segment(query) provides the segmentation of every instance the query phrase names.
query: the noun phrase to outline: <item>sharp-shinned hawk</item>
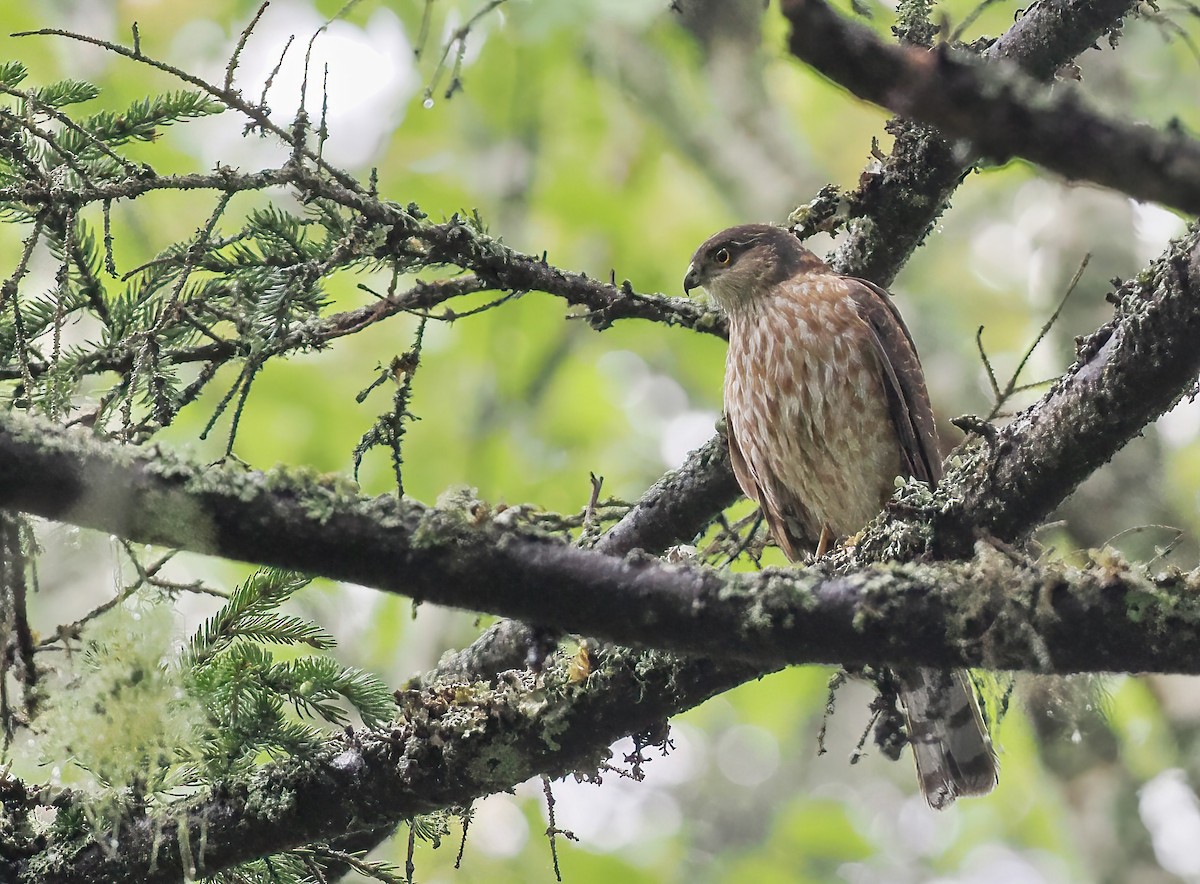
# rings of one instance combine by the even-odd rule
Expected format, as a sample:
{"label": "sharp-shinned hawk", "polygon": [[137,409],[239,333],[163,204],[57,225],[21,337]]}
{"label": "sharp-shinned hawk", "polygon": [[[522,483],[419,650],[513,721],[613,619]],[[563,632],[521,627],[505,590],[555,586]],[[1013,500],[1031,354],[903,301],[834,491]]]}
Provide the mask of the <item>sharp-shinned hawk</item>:
{"label": "sharp-shinned hawk", "polygon": [[[854,535],[881,510],[899,476],[911,476],[935,486],[943,472],[935,425],[922,370],[913,341],[888,293],[870,282],[838,275],[783,228],[753,224],[730,228],[712,236],[696,250],[684,281],[685,291],[702,286],[728,315],[730,330],[724,389],[731,462],[740,488],[759,505],[778,546],[794,562],[818,539],[818,557],[831,539]],[[919,669],[898,674],[921,789],[932,808],[944,808],[959,796],[984,794],[994,787],[998,774],[991,744],[966,673]]]}

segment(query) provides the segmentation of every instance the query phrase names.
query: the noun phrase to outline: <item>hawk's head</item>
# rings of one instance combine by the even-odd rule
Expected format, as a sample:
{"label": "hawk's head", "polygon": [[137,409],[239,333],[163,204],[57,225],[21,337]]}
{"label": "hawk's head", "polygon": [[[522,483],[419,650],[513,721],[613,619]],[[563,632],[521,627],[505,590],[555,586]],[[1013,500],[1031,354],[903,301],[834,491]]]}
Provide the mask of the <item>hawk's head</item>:
{"label": "hawk's head", "polygon": [[764,224],[749,224],[726,229],[710,237],[695,252],[684,280],[685,293],[700,286],[728,312],[748,305],[774,285],[799,274],[823,266],[818,258],[802,246],[797,238],[786,229]]}

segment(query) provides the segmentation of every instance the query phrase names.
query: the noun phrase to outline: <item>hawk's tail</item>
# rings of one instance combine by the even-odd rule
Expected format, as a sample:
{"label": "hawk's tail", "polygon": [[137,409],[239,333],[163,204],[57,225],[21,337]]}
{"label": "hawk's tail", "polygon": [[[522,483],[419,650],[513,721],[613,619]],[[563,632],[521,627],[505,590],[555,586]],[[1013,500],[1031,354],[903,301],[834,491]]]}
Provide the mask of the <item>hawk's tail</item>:
{"label": "hawk's tail", "polygon": [[990,792],[997,782],[998,772],[997,760],[972,687],[964,670],[949,671],[921,668],[902,673],[900,697],[906,711],[910,738],[915,758],[920,788],[932,809],[945,809],[959,796],[983,795]]}

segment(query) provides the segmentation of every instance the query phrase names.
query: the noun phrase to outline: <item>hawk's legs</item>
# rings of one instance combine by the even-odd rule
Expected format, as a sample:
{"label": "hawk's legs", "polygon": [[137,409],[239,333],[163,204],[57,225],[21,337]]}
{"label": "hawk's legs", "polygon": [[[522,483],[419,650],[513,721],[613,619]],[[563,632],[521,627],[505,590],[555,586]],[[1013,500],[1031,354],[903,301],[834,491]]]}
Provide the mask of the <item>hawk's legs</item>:
{"label": "hawk's legs", "polygon": [[814,558],[819,559],[825,555],[835,538],[835,535],[827,524],[823,524]]}

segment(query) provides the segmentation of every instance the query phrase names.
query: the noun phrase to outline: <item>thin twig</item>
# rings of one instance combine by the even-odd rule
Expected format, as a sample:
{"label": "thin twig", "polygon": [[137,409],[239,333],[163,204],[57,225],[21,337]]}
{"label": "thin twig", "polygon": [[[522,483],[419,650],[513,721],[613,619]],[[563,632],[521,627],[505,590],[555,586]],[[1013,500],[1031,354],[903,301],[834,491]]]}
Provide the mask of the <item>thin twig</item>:
{"label": "thin twig", "polygon": [[555,802],[549,777],[543,776],[542,781],[544,794],[546,798],[548,820],[549,824],[545,833],[548,838],[550,846],[554,873],[556,881],[561,882],[562,880],[557,849],[557,836],[561,835],[569,840],[574,841],[578,840],[574,833],[557,827],[555,809]]}
{"label": "thin twig", "polygon": [[259,107],[267,108],[267,95],[280,71],[285,60],[287,53],[295,40],[295,34],[288,37],[280,53],[275,65],[265,80],[260,94]]}
{"label": "thin twig", "polygon": [[270,0],[264,0],[255,13],[251,20],[241,32],[238,40],[227,64],[223,88],[226,93],[233,91],[233,80],[243,51],[252,32],[267,10]]}
{"label": "thin twig", "polygon": [[[444,45],[442,54],[424,93],[423,103],[426,108],[432,107],[434,102],[433,96],[447,67],[447,60],[452,49],[457,48],[450,83],[443,97],[448,100],[461,88],[461,70],[466,50],[466,41],[473,28],[482,18],[507,1],[505,0],[489,0],[460,27],[456,29]],[[418,48],[424,43],[419,40]],[[426,14],[430,10],[427,5]]]}
{"label": "thin twig", "polygon": [[992,408],[985,420],[989,421],[995,418],[1008,400],[1017,392],[1039,386],[1047,382],[1041,381],[1021,387],[1017,387],[1017,381],[1034,351],[1044,339],[1060,316],[1062,311],[1076,288],[1091,258],[1091,254],[1087,253],[1084,257],[1051,315],[1041,327],[1034,340],[1025,351],[1003,390],[999,390],[989,362],[984,354],[981,340],[982,326],[977,334],[977,343],[986,365],[996,398]]}

